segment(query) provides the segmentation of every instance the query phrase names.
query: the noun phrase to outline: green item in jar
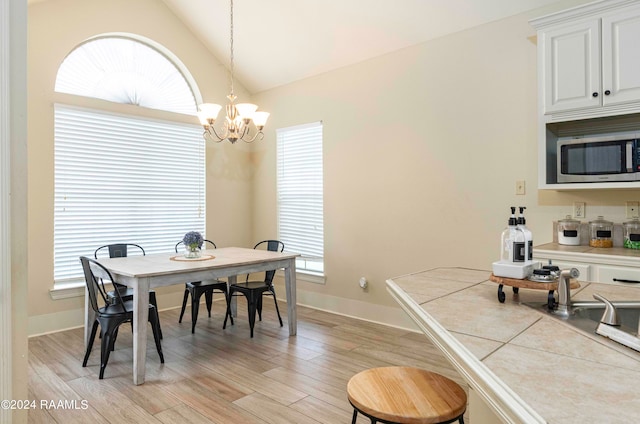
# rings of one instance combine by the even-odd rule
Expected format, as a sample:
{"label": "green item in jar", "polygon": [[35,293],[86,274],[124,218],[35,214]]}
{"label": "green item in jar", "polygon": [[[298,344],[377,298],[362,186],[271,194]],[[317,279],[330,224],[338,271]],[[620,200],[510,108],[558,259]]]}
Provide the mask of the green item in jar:
{"label": "green item in jar", "polygon": [[624,246],[625,248],[636,249],[640,249],[640,241],[633,241],[627,238],[625,238],[624,242]]}

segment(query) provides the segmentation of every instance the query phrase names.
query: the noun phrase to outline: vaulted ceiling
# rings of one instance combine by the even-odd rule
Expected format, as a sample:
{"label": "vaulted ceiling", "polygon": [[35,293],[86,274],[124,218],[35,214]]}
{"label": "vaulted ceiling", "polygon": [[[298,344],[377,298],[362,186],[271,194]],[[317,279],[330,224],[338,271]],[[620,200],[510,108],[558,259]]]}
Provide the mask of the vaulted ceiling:
{"label": "vaulted ceiling", "polygon": [[[455,32],[558,2],[558,0],[234,0],[234,59],[236,77],[252,94],[362,61]],[[230,20],[230,0],[162,0],[185,24],[189,26],[214,55],[225,64],[229,64]]]}

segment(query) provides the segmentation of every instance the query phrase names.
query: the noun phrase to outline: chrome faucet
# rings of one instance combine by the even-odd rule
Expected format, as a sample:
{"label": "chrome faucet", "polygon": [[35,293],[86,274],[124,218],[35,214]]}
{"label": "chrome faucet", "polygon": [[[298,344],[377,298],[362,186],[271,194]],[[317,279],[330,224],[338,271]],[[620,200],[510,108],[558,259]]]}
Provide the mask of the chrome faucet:
{"label": "chrome faucet", "polygon": [[555,314],[567,317],[571,314],[571,303],[570,282],[571,278],[576,278],[580,275],[579,270],[575,268],[565,269],[560,272],[557,289],[558,293],[558,304],[554,311]]}

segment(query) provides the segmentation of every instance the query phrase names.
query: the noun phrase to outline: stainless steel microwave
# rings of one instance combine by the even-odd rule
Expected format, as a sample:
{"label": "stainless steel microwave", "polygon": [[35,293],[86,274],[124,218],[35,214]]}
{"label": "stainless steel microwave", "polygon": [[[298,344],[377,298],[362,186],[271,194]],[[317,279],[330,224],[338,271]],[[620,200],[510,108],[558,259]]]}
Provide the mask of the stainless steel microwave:
{"label": "stainless steel microwave", "polygon": [[640,140],[635,133],[633,137],[617,135],[598,137],[563,139],[557,141],[557,183],[597,182],[640,181]]}

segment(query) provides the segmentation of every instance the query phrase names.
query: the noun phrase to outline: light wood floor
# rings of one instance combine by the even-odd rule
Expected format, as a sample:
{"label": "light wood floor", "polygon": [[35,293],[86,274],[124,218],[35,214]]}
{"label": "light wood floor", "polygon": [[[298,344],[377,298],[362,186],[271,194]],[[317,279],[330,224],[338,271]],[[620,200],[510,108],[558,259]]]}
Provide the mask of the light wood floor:
{"label": "light wood floor", "polygon": [[[245,302],[239,298],[237,323],[222,331],[223,311],[222,302],[214,302],[212,317],[208,319],[205,306],[201,306],[195,334],[191,334],[190,308],[186,310],[184,322],[178,325],[179,310],[161,311],[165,363],[161,365],[151,335],[148,344],[145,385],[135,386],[132,382],[132,343],[130,325],[122,325],[115,350],[111,355],[103,380],[98,379],[100,350],[97,338],[87,368],[80,366],[84,353],[82,328],[29,339],[29,400],[42,401],[76,401],[77,409],[53,408],[38,408],[29,411],[29,423],[119,423],[220,423],[229,424],[252,423],[350,423],[353,410],[347,399],[346,386],[349,378],[361,370],[381,366],[397,365],[414,366],[438,372],[458,382],[467,390],[466,385],[424,335],[387,327],[303,307],[298,307],[298,334],[289,338],[287,322],[282,329],[278,324],[273,303],[267,297],[262,322],[257,322],[254,338],[250,339]],[[370,422],[360,417],[357,423],[365,424]],[[281,304],[281,309],[286,316],[286,304]]]}

